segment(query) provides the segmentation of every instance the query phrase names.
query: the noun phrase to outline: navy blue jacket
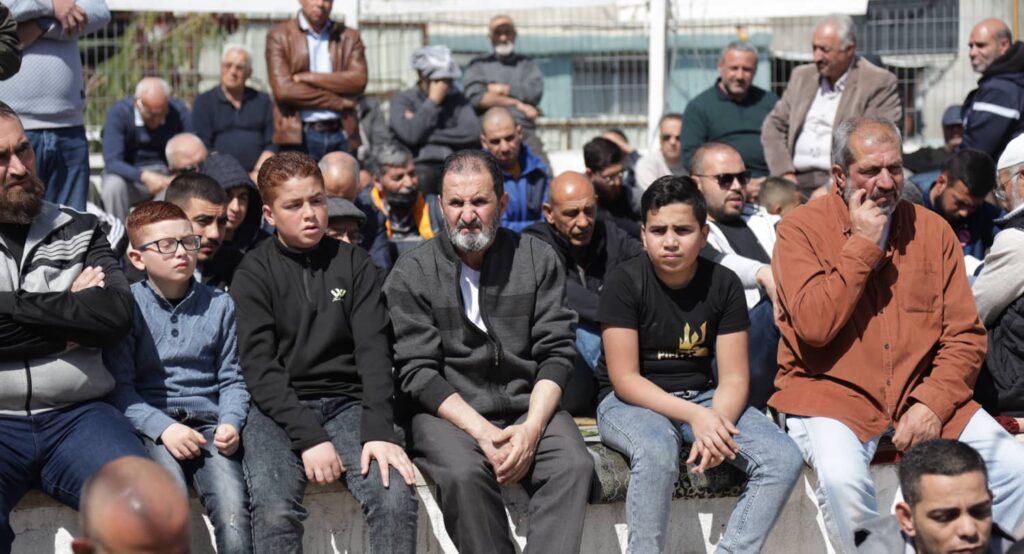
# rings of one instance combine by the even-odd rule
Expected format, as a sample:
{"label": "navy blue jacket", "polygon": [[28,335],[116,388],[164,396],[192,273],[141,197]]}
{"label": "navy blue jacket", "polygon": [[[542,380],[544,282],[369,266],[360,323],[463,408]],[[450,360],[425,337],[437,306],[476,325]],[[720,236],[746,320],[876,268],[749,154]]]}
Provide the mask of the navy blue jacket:
{"label": "navy blue jacket", "polygon": [[106,172],[120,176],[129,182],[139,182],[143,167],[158,164],[166,165],[165,148],[168,141],[177,134],[192,131],[191,121],[188,109],[180,100],[171,97],[164,124],[152,131],[143,125],[135,126],[134,98],[129,96],[113,104],[108,111],[102,133],[102,150]]}
{"label": "navy blue jacket", "polygon": [[963,105],[962,114],[964,126],[963,140],[960,149],[971,148],[984,151],[997,160],[1008,142],[1024,131],[1024,120],[1020,117],[1024,109],[1024,44],[1019,41],[1012,45],[1004,55],[996,59],[984,73],[978,83],[978,87],[968,95]]}

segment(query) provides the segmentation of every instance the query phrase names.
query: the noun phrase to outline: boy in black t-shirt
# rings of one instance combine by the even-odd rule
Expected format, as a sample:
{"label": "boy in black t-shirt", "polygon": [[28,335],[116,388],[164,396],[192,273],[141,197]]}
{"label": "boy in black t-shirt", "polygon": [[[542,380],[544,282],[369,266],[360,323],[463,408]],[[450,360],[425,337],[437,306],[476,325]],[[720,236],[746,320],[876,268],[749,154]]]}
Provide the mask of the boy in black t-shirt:
{"label": "boy in black t-shirt", "polygon": [[[747,312],[743,289],[737,276],[726,268],[698,256],[708,234],[705,202],[695,184],[687,177],[665,176],[654,182],[642,196],[643,224],[641,234],[647,254],[620,265],[606,280],[599,306],[604,352],[598,368],[601,400],[596,416],[603,442],[631,457],[631,478],[627,496],[628,548],[630,552],[686,551],[682,542],[667,548],[667,523],[683,442],[693,444],[686,460],[698,474],[725,461],[745,472],[750,477],[718,547],[718,552],[759,552],[799,475],[804,460],[792,440],[760,412],[748,407]],[[712,378],[711,361],[717,356],[719,381],[716,389]]]}

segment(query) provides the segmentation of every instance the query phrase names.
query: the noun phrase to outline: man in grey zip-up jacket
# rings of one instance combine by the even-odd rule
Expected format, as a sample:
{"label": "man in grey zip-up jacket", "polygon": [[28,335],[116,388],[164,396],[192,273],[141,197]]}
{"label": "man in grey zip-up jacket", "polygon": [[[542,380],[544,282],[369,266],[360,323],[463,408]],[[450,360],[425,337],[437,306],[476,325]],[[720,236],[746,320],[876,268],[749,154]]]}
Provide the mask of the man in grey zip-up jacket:
{"label": "man in grey zip-up jacket", "polygon": [[123,415],[101,399],[114,388],[113,378],[102,363],[100,348],[113,345],[129,332],[132,321],[133,300],[127,282],[95,217],[43,201],[43,183],[36,177],[34,152],[18,117],[10,107],[0,101],[0,554],[8,553],[14,538],[8,514],[34,483],[65,504],[77,509],[81,487],[87,478],[107,462],[125,455],[146,456],[144,447]]}
{"label": "man in grey zip-up jacket", "polygon": [[565,280],[555,251],[543,241],[498,227],[507,202],[498,161],[485,152],[464,150],[447,157],[442,172],[441,204],[447,233],[427,241],[398,260],[384,287],[396,336],[395,362],[400,388],[418,409],[411,419],[411,450],[415,462],[437,484],[446,527],[459,552],[516,552],[510,537],[499,485],[521,481],[530,494],[531,523],[527,539],[531,552],[578,552],[593,465],[571,416],[556,408],[573,365],[575,316],[565,303]]}

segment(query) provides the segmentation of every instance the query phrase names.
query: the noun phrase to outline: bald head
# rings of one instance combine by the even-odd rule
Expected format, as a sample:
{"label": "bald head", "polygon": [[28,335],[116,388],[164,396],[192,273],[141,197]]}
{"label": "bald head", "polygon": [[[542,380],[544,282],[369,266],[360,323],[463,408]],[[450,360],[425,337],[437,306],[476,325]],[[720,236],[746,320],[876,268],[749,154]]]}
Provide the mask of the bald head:
{"label": "bald head", "polygon": [[509,110],[500,106],[488,109],[481,118],[481,125],[486,134],[488,128],[493,128],[497,126],[510,124],[514,126],[515,122],[514,118]]}
{"label": "bald head", "polygon": [[593,237],[595,226],[597,203],[595,190],[590,180],[586,175],[576,172],[565,172],[552,179],[549,190],[549,201],[542,206],[546,220],[562,238],[574,248],[582,249],[589,245]]}
{"label": "bald head", "polygon": [[172,173],[177,173],[186,170],[196,170],[201,162],[207,158],[208,152],[205,146],[199,137],[190,133],[180,133],[169,140],[165,148],[165,153],[168,169]]}
{"label": "bald head", "polygon": [[972,67],[976,72],[981,73],[987,70],[996,59],[1006,53],[1012,43],[1012,33],[1004,21],[994,18],[987,18],[976,24],[972,30],[969,40],[969,56]]}
{"label": "bald head", "polygon": [[346,152],[336,151],[327,154],[320,160],[319,165],[323,175],[326,194],[330,197],[340,197],[354,202],[359,192],[358,186],[360,169],[358,161]]}
{"label": "bald head", "polygon": [[191,551],[189,506],[185,494],[167,471],[154,462],[140,457],[124,457],[108,463],[89,479],[83,488],[80,509],[80,523],[83,536],[74,540],[72,547],[76,554],[135,552],[147,552],[155,554],[183,554]]}
{"label": "bald head", "polygon": [[593,185],[588,177],[583,173],[572,171],[567,171],[556,176],[551,182],[549,188],[549,194],[550,202],[554,205],[558,205],[564,202],[582,198],[592,197],[596,194]]}
{"label": "bald head", "polygon": [[522,142],[522,130],[508,110],[502,107],[495,107],[486,111],[481,118],[481,142],[485,149],[491,153],[498,161],[500,166],[507,171],[512,171],[519,162],[520,153]]}
{"label": "bald head", "polygon": [[169,105],[171,93],[171,87],[165,80],[155,77],[146,77],[139,81],[134,92],[135,108],[141,117],[146,128],[155,129],[163,125],[169,110]]}

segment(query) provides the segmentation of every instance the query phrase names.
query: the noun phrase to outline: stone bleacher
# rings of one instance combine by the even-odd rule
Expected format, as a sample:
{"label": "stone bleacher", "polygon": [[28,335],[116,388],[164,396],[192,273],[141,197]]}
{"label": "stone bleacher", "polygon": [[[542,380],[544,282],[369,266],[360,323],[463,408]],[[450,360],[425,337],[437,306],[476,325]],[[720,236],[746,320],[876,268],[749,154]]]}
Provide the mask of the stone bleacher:
{"label": "stone bleacher", "polygon": [[[700,476],[692,475],[682,466],[670,518],[670,552],[712,552],[719,539],[744,482],[744,474],[724,463]],[[629,480],[628,459],[590,436],[587,445],[595,460],[595,477],[586,520],[582,551],[590,553],[623,552],[626,538],[624,503]],[[310,554],[368,552],[368,540],[362,512],[357,502],[339,483],[321,487],[310,483],[304,503],[310,512],[303,541],[304,550]],[[76,513],[37,491],[33,491],[18,504],[10,520],[17,536],[13,550],[14,554],[70,553],[70,540],[78,531]],[[799,482],[766,547],[765,552],[818,553],[829,551],[813,494],[814,478],[810,471],[805,471],[805,478]],[[417,493],[420,500],[418,550],[421,554],[456,553],[455,549],[446,533],[432,484],[417,471]],[[503,489],[514,539],[523,547],[528,527],[527,497],[521,487],[514,486]],[[197,499],[192,498],[194,553],[214,553],[212,530]],[[872,466],[882,506],[890,506],[897,487],[895,465]]]}

